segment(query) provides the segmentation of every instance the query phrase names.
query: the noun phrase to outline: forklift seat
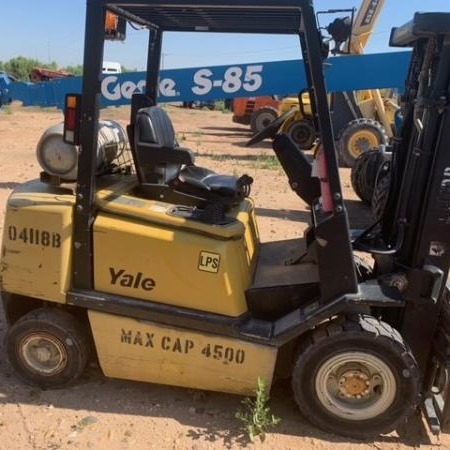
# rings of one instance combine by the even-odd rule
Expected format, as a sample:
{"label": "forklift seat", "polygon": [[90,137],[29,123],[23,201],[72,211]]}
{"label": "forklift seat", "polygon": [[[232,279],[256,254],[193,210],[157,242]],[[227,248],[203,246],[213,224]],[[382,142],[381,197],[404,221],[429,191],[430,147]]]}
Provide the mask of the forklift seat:
{"label": "forklift seat", "polygon": [[246,175],[239,178],[227,175],[220,175],[211,170],[194,165],[194,155],[192,151],[179,146],[172,123],[167,113],[159,107],[153,106],[140,109],[137,113],[134,132],[134,156],[137,174],[140,186],[140,191],[143,195],[160,199],[165,198],[169,201],[193,206],[202,207],[216,203],[228,206],[236,204],[249,195],[252,178]]}
{"label": "forklift seat", "polygon": [[141,176],[143,182],[147,182],[161,184],[168,184],[178,176],[183,164],[189,165],[194,164],[194,154],[189,150],[180,148],[177,143],[174,129],[172,123],[167,114],[164,110],[158,107],[149,107],[140,109],[137,114],[135,127],[134,138],[136,145],[136,149],[137,162],[139,166],[138,176]]}

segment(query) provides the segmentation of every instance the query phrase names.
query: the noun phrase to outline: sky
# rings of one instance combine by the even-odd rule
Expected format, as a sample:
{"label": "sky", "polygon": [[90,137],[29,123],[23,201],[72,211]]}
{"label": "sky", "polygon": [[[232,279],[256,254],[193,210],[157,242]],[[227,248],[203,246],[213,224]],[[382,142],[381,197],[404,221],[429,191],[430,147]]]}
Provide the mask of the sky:
{"label": "sky", "polygon": [[[47,0],[43,1],[29,0],[3,0],[1,5],[0,42],[0,62],[19,56],[34,58],[46,63],[56,61],[59,66],[75,65],[82,64],[86,0]],[[298,39],[294,36],[226,35],[195,33],[166,33],[163,40],[162,61],[162,68],[177,68],[249,63],[295,59],[299,57]],[[415,11],[441,11],[450,12],[450,0],[387,0],[375,31],[366,49],[366,53],[379,53],[391,51],[387,45],[391,28],[403,24],[411,19]],[[126,43],[108,42],[105,48],[105,60],[119,62],[126,68],[144,70],[148,34],[144,31],[136,31],[128,27]],[[316,10],[359,7],[362,0],[315,0]]]}

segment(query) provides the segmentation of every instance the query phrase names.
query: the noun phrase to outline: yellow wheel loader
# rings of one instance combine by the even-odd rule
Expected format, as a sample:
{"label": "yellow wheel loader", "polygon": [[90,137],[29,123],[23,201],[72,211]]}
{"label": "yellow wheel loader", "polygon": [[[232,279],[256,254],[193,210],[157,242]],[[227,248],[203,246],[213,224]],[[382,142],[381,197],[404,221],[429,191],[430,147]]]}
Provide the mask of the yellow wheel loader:
{"label": "yellow wheel loader", "polygon": [[[337,149],[341,165],[352,168],[358,156],[375,148],[382,144],[386,146],[393,135],[395,115],[399,108],[391,92],[381,93],[378,89],[352,92],[339,92],[328,94],[334,134],[337,141]],[[336,18],[326,29],[329,35],[329,39],[335,42],[334,54],[362,54],[374,30],[378,19],[385,4],[385,0],[364,0],[354,18],[354,10],[335,10],[318,12],[317,14],[336,14],[344,12],[351,15],[344,18]],[[307,89],[297,97],[287,97],[282,100],[279,107],[280,115],[293,108],[297,111],[282,125],[282,131],[290,136],[301,149],[308,150],[313,148],[319,136]]]}
{"label": "yellow wheel loader", "polygon": [[[99,0],[87,2],[82,93],[67,95],[63,127],[46,131],[38,145],[38,158],[43,168],[41,177],[18,186],[8,199],[1,253],[1,293],[8,324],[6,347],[10,361],[21,380],[45,388],[63,388],[77,381],[90,358],[96,358],[105,376],[240,394],[252,394],[260,376],[271,386],[277,378],[290,378],[294,398],[303,417],[325,430],[351,437],[365,438],[394,430],[422,406],[435,432],[449,429],[448,357],[450,345],[450,297],[446,282],[450,261],[448,170],[449,110],[430,97],[448,90],[449,50],[441,36],[450,37],[450,14],[417,15],[413,22],[393,33],[392,45],[412,46],[416,53],[407,86],[424,97],[417,102],[411,97],[404,127],[405,139],[397,144],[396,174],[380,229],[351,232],[342,192],[322,67],[328,52],[320,37],[311,0],[218,0],[214,2],[182,0]],[[310,226],[301,238],[261,243],[254,204],[250,197],[251,177],[221,175],[195,164],[193,152],[178,145],[170,118],[157,104],[160,58],[164,32],[242,32],[298,35],[308,73],[311,104],[317,116],[322,146],[315,168],[286,134],[278,132],[283,120],[278,119],[251,139],[250,144],[269,136],[291,187],[311,208]],[[124,40],[128,21],[148,32],[146,92],[134,94],[126,133],[115,121],[99,121],[100,87],[105,36]],[[355,249],[375,258],[372,268],[353,255]],[[105,23],[118,25],[105,31]],[[423,129],[414,128],[419,119]],[[424,45],[436,38],[436,45]]]}

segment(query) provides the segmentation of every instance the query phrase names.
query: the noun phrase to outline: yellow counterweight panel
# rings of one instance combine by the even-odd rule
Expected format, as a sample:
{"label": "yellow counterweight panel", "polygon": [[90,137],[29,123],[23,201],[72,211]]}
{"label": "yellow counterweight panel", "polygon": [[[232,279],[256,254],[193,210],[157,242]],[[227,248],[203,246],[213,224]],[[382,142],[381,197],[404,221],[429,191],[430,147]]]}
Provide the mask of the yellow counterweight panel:
{"label": "yellow counterweight panel", "polygon": [[[116,185],[120,190],[120,184],[118,183],[111,188],[99,191],[96,196],[96,201],[102,211],[116,215],[126,216],[140,220],[147,221],[167,227],[185,228],[200,233],[216,236],[224,239],[233,238],[244,233],[244,227],[241,222],[235,221],[227,225],[212,225],[204,222],[193,220],[188,220],[181,216],[171,213],[171,211],[176,205],[158,201],[136,197],[135,195],[115,191]],[[251,203],[249,200],[245,200],[241,203],[241,207],[234,212],[236,213],[241,210],[250,211]]]}
{"label": "yellow counterweight panel", "polygon": [[257,384],[258,377],[262,377],[271,385],[278,349],[240,340],[163,326],[156,324],[89,310],[89,318],[100,365],[105,375],[110,377],[180,386],[246,395],[252,394]]}
{"label": "yellow counterweight panel", "polygon": [[102,213],[97,216],[94,226],[94,246],[95,288],[99,291],[147,300],[235,317],[244,313],[247,309],[244,293],[251,283],[255,262],[255,258],[249,254],[254,251],[245,243],[244,234],[231,239],[221,239],[203,235],[185,228],[167,227],[126,217],[119,217]]}
{"label": "yellow counterweight panel", "polygon": [[2,287],[5,291],[41,299],[64,303],[70,282],[71,247],[72,233],[72,216],[74,200],[73,196],[62,191],[60,195],[42,183],[35,181],[25,184],[13,192],[8,201],[4,227],[2,255],[0,270],[0,279]]}

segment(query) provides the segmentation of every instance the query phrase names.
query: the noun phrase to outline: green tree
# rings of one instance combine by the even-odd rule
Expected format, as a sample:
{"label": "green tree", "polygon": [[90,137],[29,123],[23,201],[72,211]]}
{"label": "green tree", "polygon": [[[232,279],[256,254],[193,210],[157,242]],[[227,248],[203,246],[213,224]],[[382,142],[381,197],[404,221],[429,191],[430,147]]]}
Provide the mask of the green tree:
{"label": "green tree", "polygon": [[[30,81],[30,73],[32,69],[37,67],[44,68],[51,70],[59,70],[58,64],[54,61],[48,63],[44,63],[36,59],[28,58],[22,56],[18,56],[9,60],[5,62],[0,62],[0,70],[4,71],[10,74],[17,79],[21,81]],[[82,66],[70,66],[64,70],[70,72],[75,74],[73,75],[82,75]]]}
{"label": "green tree", "polygon": [[29,81],[29,72],[33,66],[37,65],[37,60],[31,60],[24,57],[20,56],[9,60],[4,63],[4,70],[16,78],[23,81]]}

